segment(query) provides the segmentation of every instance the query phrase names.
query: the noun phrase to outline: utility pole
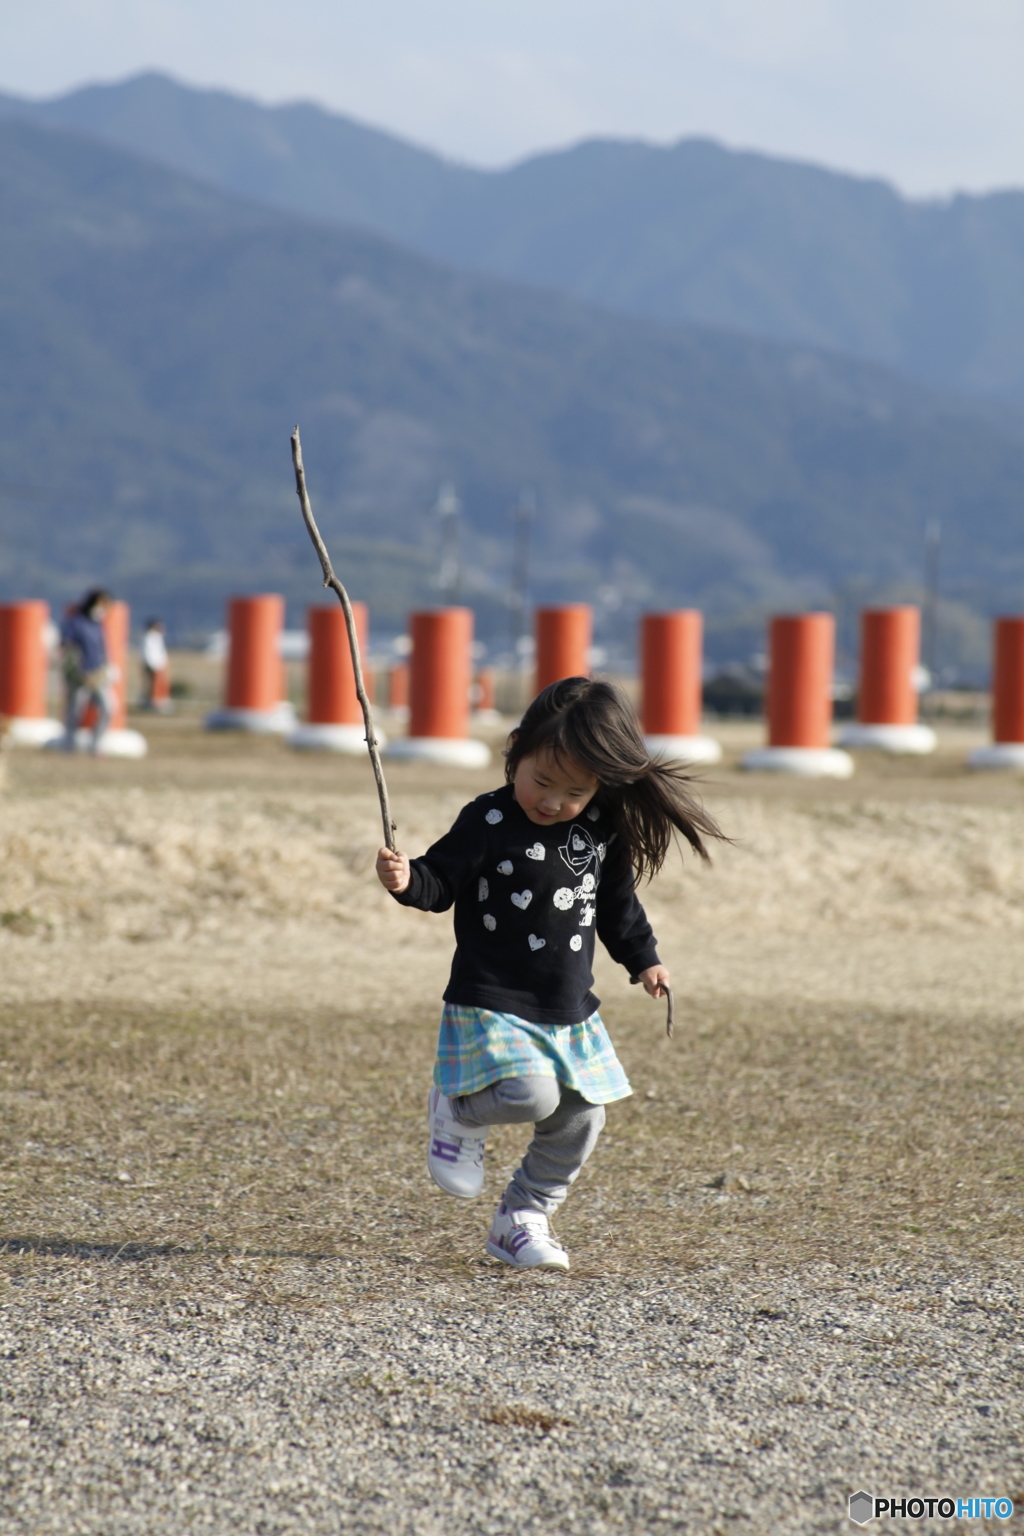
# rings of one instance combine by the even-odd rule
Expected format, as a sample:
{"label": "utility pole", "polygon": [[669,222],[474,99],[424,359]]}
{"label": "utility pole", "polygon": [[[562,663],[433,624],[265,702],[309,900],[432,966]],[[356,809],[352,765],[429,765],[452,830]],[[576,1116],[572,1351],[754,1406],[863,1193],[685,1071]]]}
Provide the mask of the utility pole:
{"label": "utility pole", "polygon": [[434,510],[441,520],[441,559],[437,582],[447,607],[457,605],[461,594],[461,571],[458,522],[460,503],[453,484],[446,481],[440,486]]}
{"label": "utility pole", "polygon": [[925,529],[925,596],[923,621],[923,662],[930,675],[932,687],[936,685],[938,676],[938,613],[941,547],[941,524],[936,520],[930,520]]}
{"label": "utility pole", "polygon": [[522,649],[521,643],[527,636],[528,626],[529,570],[530,538],[531,524],[536,514],[535,497],[531,489],[523,489],[513,511],[514,533],[514,549],[512,583],[509,599],[511,642],[513,652],[519,657]]}

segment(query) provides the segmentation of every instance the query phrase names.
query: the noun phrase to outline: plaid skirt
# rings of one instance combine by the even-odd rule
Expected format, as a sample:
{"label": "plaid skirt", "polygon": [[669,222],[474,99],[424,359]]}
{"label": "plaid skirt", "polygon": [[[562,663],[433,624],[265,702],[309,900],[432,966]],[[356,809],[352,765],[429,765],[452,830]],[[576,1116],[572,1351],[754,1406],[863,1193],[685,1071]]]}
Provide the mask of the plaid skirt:
{"label": "plaid skirt", "polygon": [[470,1094],[504,1078],[546,1075],[579,1092],[589,1103],[606,1104],[627,1097],[633,1092],[598,1012],[579,1024],[554,1026],[529,1022],[512,1015],[464,1005],[445,1004],[442,1015],[433,1083],[450,1098]]}

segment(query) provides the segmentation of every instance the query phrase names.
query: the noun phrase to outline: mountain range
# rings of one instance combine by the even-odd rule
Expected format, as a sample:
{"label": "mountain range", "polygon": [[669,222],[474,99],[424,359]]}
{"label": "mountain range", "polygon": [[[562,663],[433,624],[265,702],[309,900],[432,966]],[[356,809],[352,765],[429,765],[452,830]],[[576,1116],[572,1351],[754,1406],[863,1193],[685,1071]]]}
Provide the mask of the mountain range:
{"label": "mountain range", "polygon": [[930,518],[943,522],[950,660],[981,662],[985,643],[978,613],[1020,603],[1024,584],[1024,419],[1014,403],[954,398],[870,362],[718,328],[635,317],[546,288],[436,261],[375,232],[245,199],[80,130],[11,113],[0,124],[0,593],[46,595],[59,604],[92,579],[110,581],[136,605],[165,612],[179,635],[217,624],[228,591],[273,587],[298,606],[322,596],[292,489],[287,435],[300,421],[313,500],[336,561],[383,629],[398,630],[410,605],[435,600],[440,524],[431,508],[442,480],[454,480],[462,500],[464,591],[493,650],[505,643],[513,504],[527,485],[537,493],[533,597],[596,599],[604,639],[627,645],[640,607],[694,603],[707,610],[710,654],[723,660],[760,648],[765,614],[778,607],[909,594],[920,582],[923,531]]}
{"label": "mountain range", "polygon": [[1012,191],[931,201],[907,200],[885,183],[688,138],[666,148],[640,142],[593,140],[491,172],[461,165],[311,104],[268,107],[222,91],[196,90],[155,73],[114,84],[88,87],[43,103],[0,97],[0,110],[83,131],[240,195],[323,221],[367,228],[444,262],[557,289],[584,300],[651,319],[702,323],[873,359],[938,388],[1014,397],[1024,403],[1024,192]]}

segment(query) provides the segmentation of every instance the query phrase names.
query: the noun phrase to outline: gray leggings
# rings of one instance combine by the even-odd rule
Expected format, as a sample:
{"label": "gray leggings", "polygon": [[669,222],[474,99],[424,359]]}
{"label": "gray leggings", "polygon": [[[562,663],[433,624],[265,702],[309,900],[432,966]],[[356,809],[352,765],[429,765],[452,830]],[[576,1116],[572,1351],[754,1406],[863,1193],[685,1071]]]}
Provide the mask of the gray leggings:
{"label": "gray leggings", "polygon": [[550,1216],[565,1199],[569,1189],[592,1152],[605,1121],[605,1107],[591,1103],[574,1090],[545,1075],[500,1080],[479,1091],[451,1101],[458,1122],[471,1126],[533,1122],[536,1131],[504,1195],[509,1209],[534,1209]]}

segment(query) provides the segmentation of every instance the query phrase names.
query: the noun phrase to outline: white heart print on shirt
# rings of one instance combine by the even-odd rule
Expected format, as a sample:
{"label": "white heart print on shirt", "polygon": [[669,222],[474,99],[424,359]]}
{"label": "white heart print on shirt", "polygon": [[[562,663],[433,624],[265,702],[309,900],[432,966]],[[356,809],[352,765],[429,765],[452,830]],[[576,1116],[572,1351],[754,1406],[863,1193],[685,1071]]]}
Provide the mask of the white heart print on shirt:
{"label": "white heart print on shirt", "polygon": [[512,893],[511,896],[512,903],[521,910],[525,911],[532,900],[532,892],[529,890],[525,890],[521,893]]}
{"label": "white heart print on shirt", "polygon": [[488,899],[489,893],[489,884],[485,877],[480,877],[478,887],[478,900],[482,902]]}
{"label": "white heart print on shirt", "polygon": [[546,854],[546,850],[543,844],[537,842],[526,850],[526,856],[534,860],[543,860]]}
{"label": "white heart print on shirt", "polygon": [[600,812],[596,806],[590,806],[586,813],[589,820],[595,821],[599,818]]}
{"label": "white heart print on shirt", "polygon": [[489,824],[496,825],[503,820],[503,814],[500,810],[493,808],[485,814],[485,821]]}
{"label": "white heart print on shirt", "polygon": [[545,939],[536,937],[536,935],[531,933],[528,939],[529,945],[532,951],[536,951],[544,947],[546,943]]}
{"label": "white heart print on shirt", "polygon": [[504,876],[510,876],[513,872],[513,866],[512,862],[508,860],[503,860],[497,867],[497,872]]}
{"label": "white heart print on shirt", "polygon": [[578,934],[574,934],[569,941],[569,946],[572,951],[579,951],[582,946],[582,937]]}
{"label": "white heart print on shirt", "polygon": [[496,920],[491,914],[487,913],[483,915],[483,924],[488,931],[492,932],[497,928]]}

